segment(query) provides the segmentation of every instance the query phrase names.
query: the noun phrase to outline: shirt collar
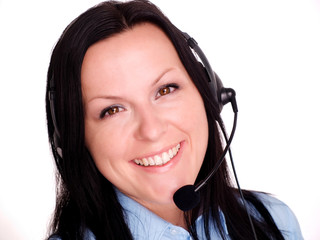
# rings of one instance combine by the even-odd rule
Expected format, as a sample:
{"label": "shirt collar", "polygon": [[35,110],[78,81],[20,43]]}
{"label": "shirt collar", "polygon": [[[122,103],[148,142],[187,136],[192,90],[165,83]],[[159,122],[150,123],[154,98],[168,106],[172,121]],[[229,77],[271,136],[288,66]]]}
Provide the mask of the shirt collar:
{"label": "shirt collar", "polygon": [[[166,221],[158,216],[134,200],[122,193],[117,189],[115,188],[116,193],[119,201],[124,211],[125,218],[134,239],[189,239],[190,234],[183,228],[172,224]],[[197,220],[197,231],[200,235],[204,234],[203,227],[203,219],[201,215]],[[225,232],[228,233],[224,215],[220,210],[220,216]],[[213,230],[211,233],[212,236],[217,236],[217,231]],[[180,237],[178,238],[171,235],[176,235]]]}

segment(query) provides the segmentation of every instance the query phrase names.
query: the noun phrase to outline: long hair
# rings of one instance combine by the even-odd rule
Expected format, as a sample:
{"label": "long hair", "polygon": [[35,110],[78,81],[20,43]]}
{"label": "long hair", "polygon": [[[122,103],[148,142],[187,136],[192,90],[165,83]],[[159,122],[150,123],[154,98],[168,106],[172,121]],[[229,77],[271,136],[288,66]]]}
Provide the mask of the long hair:
{"label": "long hair", "polygon": [[[209,127],[209,133],[208,146],[204,161],[197,178],[196,182],[204,178],[214,166],[222,151],[222,147],[217,122],[222,123],[219,113],[219,108],[209,89],[207,76],[202,67],[194,56],[180,30],[175,27],[155,5],[145,0],[136,0],[128,2],[120,2],[114,1],[104,2],[88,10],[73,21],[65,30],[54,48],[49,66],[47,78],[47,87],[46,106],[49,140],[51,144],[57,169],[57,193],[56,206],[51,227],[50,234],[56,233],[63,239],[82,239],[86,229],[90,229],[97,239],[132,239],[130,231],[126,224],[121,206],[117,199],[113,186],[98,170],[90,154],[85,145],[84,136],[84,110],[82,101],[81,80],[81,69],[84,56],[88,48],[95,43],[131,28],[140,23],[149,22],[158,26],[169,38],[173,44],[183,64],[202,97],[206,111]],[[194,239],[198,239],[196,228],[196,218],[203,213],[206,237],[210,240],[209,229],[213,221],[222,239],[226,238],[220,216],[220,210],[224,214],[229,236],[233,239],[252,239],[252,233],[247,215],[236,191],[232,186],[226,163],[223,163],[213,178],[201,191],[201,201],[198,207],[185,213],[189,231]],[[259,239],[283,239],[281,234],[264,205],[250,191],[244,191],[247,200],[260,214],[260,219],[252,218]],[[58,154],[54,146],[54,127],[49,98],[49,90],[55,91],[54,111],[60,137],[60,146],[62,150],[63,158]]]}

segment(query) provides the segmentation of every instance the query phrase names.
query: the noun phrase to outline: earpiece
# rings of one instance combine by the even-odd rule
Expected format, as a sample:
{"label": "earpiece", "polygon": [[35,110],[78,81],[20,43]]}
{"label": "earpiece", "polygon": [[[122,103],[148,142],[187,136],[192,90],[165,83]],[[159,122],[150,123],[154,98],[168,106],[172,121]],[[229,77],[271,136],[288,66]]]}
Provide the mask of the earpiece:
{"label": "earpiece", "polygon": [[220,112],[221,112],[224,105],[230,102],[232,103],[233,111],[236,112],[238,111],[235,99],[235,91],[232,89],[228,88],[224,88],[222,82],[218,76],[212,69],[210,64],[205,55],[201,49],[196,41],[186,33],[182,33],[184,36],[189,46],[200,59],[203,66],[208,76],[209,87],[214,97],[214,101],[218,104]]}
{"label": "earpiece", "polygon": [[53,139],[53,149],[62,159],[62,151],[60,137],[60,131],[59,133],[56,117],[54,103],[55,105],[55,93],[54,80],[53,76],[50,80],[49,85],[49,99],[50,107],[51,117],[53,124],[54,128]]}

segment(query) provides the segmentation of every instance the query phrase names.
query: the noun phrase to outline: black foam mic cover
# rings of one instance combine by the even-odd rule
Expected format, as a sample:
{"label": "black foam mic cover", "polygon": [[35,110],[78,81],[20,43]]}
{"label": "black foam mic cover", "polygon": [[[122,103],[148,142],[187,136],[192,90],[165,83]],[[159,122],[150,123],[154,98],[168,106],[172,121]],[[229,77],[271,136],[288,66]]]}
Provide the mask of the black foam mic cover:
{"label": "black foam mic cover", "polygon": [[200,200],[200,193],[195,191],[195,186],[193,185],[185,185],[176,191],[173,197],[173,199],[177,207],[183,211],[187,211],[192,209],[199,204]]}

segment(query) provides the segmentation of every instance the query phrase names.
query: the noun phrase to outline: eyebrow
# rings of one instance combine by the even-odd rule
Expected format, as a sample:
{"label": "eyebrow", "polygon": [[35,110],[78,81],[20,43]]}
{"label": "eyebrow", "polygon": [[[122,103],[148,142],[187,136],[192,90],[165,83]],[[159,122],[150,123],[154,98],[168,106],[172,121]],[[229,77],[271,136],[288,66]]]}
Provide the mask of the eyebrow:
{"label": "eyebrow", "polygon": [[[170,67],[165,70],[152,82],[150,86],[153,87],[167,74],[173,71],[177,71],[178,69],[175,67]],[[105,99],[118,100],[122,100],[123,98],[119,96],[109,95],[101,95],[91,98],[88,102],[87,100],[87,104],[96,99]]]}
{"label": "eyebrow", "polygon": [[169,68],[164,71],[160,74],[158,78],[154,79],[156,80],[151,84],[152,87],[156,85],[165,75],[175,70],[176,70],[178,69],[174,67],[170,67],[172,68]]}
{"label": "eyebrow", "polygon": [[91,98],[88,102],[87,100],[87,104],[93,101],[94,100],[99,99],[103,99],[118,100],[122,100],[123,98],[119,96],[107,95],[101,95]]}

